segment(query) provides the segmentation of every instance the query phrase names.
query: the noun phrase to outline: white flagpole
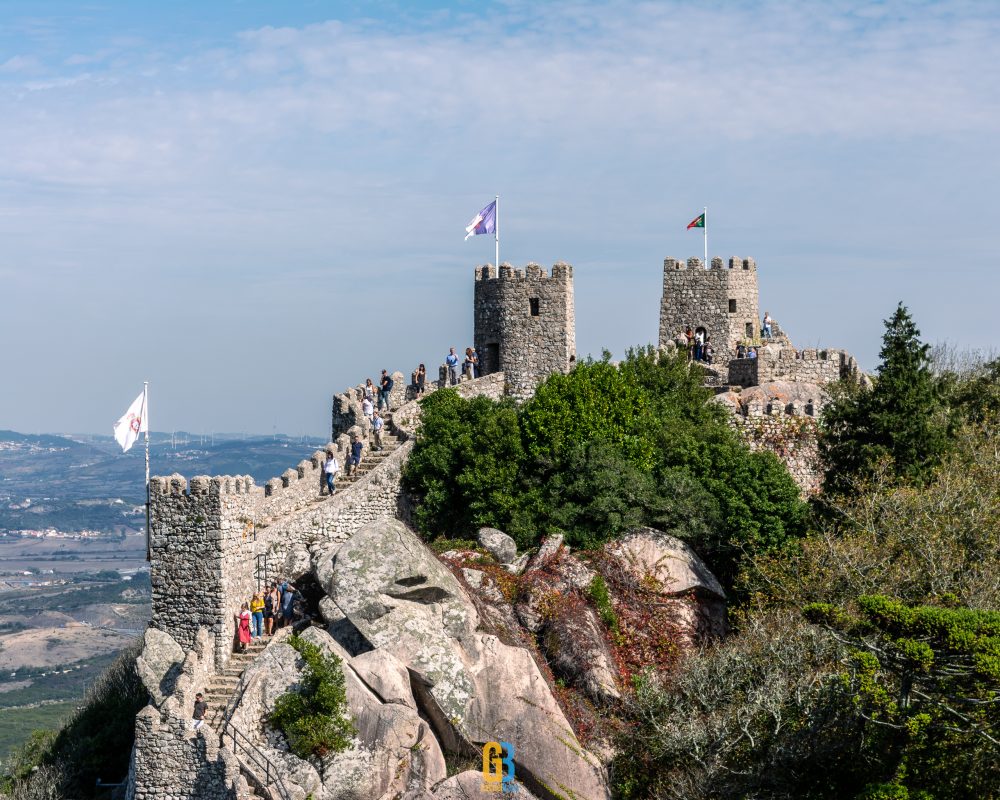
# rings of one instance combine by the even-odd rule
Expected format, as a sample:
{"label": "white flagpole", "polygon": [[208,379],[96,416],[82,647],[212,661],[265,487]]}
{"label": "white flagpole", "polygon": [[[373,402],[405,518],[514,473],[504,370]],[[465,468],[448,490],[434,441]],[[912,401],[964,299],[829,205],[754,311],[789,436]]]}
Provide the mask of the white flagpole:
{"label": "white flagpole", "polygon": [[147,562],[151,560],[150,531],[150,470],[149,447],[149,429],[148,406],[148,381],[144,381],[144,387],[143,414],[146,427],[145,434],[145,474],[146,496],[146,556]]}
{"label": "white flagpole", "polygon": [[704,213],[703,225],[704,243],[705,260],[704,265],[706,269],[710,266],[708,259],[707,230],[707,207],[704,207],[703,213]]}
{"label": "white flagpole", "polygon": [[499,259],[499,195],[496,195],[495,200],[495,255],[497,273],[499,277],[499,268],[500,264]]}

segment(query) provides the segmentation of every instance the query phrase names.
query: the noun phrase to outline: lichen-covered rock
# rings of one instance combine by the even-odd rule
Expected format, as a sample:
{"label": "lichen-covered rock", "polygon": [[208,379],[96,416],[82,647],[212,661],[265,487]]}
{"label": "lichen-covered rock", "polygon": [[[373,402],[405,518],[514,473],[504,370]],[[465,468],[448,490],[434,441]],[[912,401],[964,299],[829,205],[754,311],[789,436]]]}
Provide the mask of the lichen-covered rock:
{"label": "lichen-covered rock", "polygon": [[561,534],[553,534],[544,539],[537,552],[530,560],[527,566],[531,569],[539,568],[556,555],[562,545],[564,536]]}
{"label": "lichen-covered rock", "polygon": [[655,580],[664,595],[677,595],[689,593],[706,594],[722,599],[726,597],[724,589],[701,559],[687,543],[666,533],[650,528],[639,528],[605,545],[605,551],[619,559],[623,566],[636,582]]}
{"label": "lichen-covered rock", "polygon": [[140,678],[150,694],[155,705],[160,706],[168,696],[173,693],[175,683],[181,672],[181,666],[185,657],[185,653],[179,644],[167,633],[154,628],[147,628],[143,637],[143,650],[136,660],[136,668]]}
{"label": "lichen-covered rock", "polygon": [[596,702],[605,703],[620,699],[621,695],[617,685],[617,670],[604,638],[603,629],[594,610],[583,602],[574,602],[566,605],[545,624],[541,642],[552,667],[556,672],[565,676]]}
{"label": "lichen-covered rock", "polygon": [[417,705],[432,722],[444,749],[455,752],[480,749],[485,742],[500,739],[517,743],[517,773],[540,785],[552,787],[548,797],[573,796],[581,800],[607,798],[606,780],[598,760],[582,748],[528,651],[503,644],[498,638],[477,632],[478,614],[458,580],[403,524],[388,519],[363,527],[347,543],[317,555],[313,565],[320,584],[375,651],[366,657],[374,660],[379,652],[389,652],[407,667]]}
{"label": "lichen-covered rock", "polygon": [[[494,792],[483,791],[483,775],[481,771],[467,770],[449,778],[436,787],[432,796],[433,800],[495,800],[499,796]],[[516,793],[511,795],[519,800],[536,800],[536,796],[527,790],[515,777],[513,782],[517,789]]]}
{"label": "lichen-covered rock", "polygon": [[283,574],[294,580],[310,572],[311,568],[311,561],[310,554],[306,546],[301,543],[290,548],[285,560]]}
{"label": "lichen-covered rock", "polygon": [[479,529],[476,541],[501,563],[506,564],[512,563],[517,558],[517,549],[515,541],[509,536],[501,531],[494,528],[485,527]]}

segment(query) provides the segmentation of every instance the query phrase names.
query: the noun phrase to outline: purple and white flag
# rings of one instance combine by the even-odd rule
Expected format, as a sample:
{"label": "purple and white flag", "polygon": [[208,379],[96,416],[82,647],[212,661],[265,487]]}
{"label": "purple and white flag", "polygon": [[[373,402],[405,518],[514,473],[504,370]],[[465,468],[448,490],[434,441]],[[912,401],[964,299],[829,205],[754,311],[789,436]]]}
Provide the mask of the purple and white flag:
{"label": "purple and white flag", "polygon": [[466,240],[472,236],[483,234],[493,234],[496,230],[496,201],[493,201],[479,212],[466,228],[467,233]]}

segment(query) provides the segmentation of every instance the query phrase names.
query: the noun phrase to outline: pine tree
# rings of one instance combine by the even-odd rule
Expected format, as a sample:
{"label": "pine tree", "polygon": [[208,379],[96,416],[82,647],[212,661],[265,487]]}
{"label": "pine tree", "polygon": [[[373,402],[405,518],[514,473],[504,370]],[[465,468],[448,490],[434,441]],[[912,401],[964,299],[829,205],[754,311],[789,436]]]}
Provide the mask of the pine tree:
{"label": "pine tree", "polygon": [[946,429],[928,355],[929,346],[920,340],[920,333],[906,308],[900,303],[892,317],[887,320],[875,383],[871,390],[855,387],[841,387],[824,414],[824,434],[821,444],[827,467],[825,487],[829,491],[845,491],[857,480],[870,477],[880,460],[888,460],[891,470],[898,479],[922,482],[939,461],[946,445]]}

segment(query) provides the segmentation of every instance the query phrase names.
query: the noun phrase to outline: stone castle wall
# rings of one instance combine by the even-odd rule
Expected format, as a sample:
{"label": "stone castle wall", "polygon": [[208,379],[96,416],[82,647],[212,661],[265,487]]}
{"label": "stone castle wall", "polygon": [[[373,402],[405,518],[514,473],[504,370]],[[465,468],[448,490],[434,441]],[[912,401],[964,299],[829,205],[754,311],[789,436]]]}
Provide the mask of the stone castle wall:
{"label": "stone castle wall", "polygon": [[538,264],[530,263],[523,269],[515,269],[506,263],[501,265],[497,277],[492,265],[479,266],[475,272],[474,313],[474,346],[479,357],[482,375],[503,371],[507,377],[508,394],[519,399],[530,397],[538,383],[551,374],[568,372],[576,359],[573,269],[569,264],[555,263],[550,276]]}
{"label": "stone castle wall", "polygon": [[818,423],[815,417],[807,416],[789,415],[780,412],[772,414],[730,415],[731,424],[752,452],[770,452],[779,458],[784,464],[804,495],[809,496],[818,492],[822,482],[823,473],[818,444]]}
{"label": "stone castle wall", "polygon": [[659,346],[663,347],[683,333],[689,325],[694,332],[701,326],[705,329],[716,351],[718,361],[725,359],[734,353],[738,341],[759,336],[760,322],[756,263],[753,259],[732,257],[724,266],[722,258],[713,258],[707,270],[702,259],[692,258],[686,262],[673,258],[665,258],[663,270],[663,292],[661,304],[659,332]]}
{"label": "stone castle wall", "polygon": [[790,347],[761,347],[756,359],[733,359],[729,361],[728,384],[746,387],[755,386],[774,381],[784,381],[810,383],[822,386],[857,374],[858,366],[855,358],[845,351],[837,349],[806,349],[798,351]]}

